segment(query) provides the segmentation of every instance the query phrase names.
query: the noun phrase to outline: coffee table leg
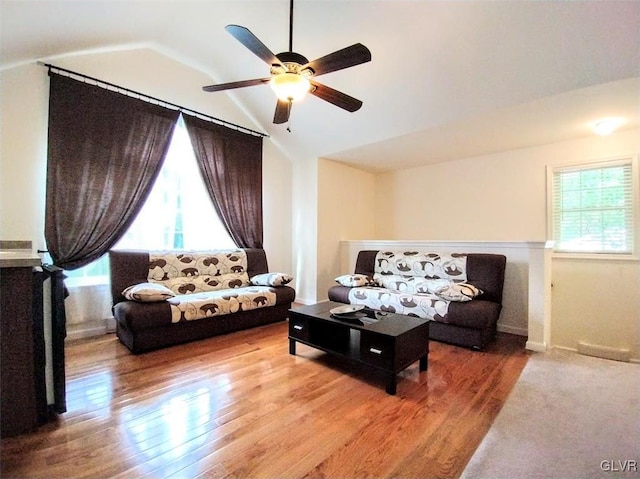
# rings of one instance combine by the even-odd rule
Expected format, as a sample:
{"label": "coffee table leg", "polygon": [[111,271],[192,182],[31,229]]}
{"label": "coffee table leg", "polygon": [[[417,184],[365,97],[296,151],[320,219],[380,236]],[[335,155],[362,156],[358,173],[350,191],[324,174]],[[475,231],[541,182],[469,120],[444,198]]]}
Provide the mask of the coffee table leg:
{"label": "coffee table leg", "polygon": [[397,378],[395,373],[391,373],[388,378],[387,384],[386,387],[386,392],[391,395],[395,395],[396,394],[396,390]]}
{"label": "coffee table leg", "polygon": [[295,355],[296,353],[296,341],[292,339],[289,339],[289,352],[291,355]]}
{"label": "coffee table leg", "polygon": [[422,371],[426,371],[428,368],[428,355],[424,355],[424,356],[420,358],[419,363],[419,370]]}

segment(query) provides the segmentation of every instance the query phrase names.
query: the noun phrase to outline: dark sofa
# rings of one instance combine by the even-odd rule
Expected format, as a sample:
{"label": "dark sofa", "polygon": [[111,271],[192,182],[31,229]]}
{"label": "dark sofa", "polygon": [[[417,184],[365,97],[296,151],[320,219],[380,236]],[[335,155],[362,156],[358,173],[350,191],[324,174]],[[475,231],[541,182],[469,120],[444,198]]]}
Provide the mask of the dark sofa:
{"label": "dark sofa", "polygon": [[[133,285],[145,284],[149,281],[153,267],[149,251],[109,251],[111,275],[112,310],[116,321],[116,332],[119,339],[134,354],[200,339],[283,320],[288,317],[288,312],[295,297],[295,289],[284,285],[255,287],[246,284],[239,287],[231,280],[231,288],[219,290],[218,293],[225,295],[224,300],[234,300],[234,307],[229,311],[217,311],[216,306],[208,303],[206,313],[214,312],[215,316],[189,320],[176,320],[174,307],[172,316],[172,307],[168,300],[149,302],[142,302],[128,299],[123,296],[123,291]],[[246,255],[246,277],[251,278],[269,273],[265,251],[261,249],[241,249]],[[266,294],[254,296],[255,309],[246,308],[247,300],[242,301],[235,300],[243,291],[252,289]],[[199,274],[194,268],[185,268],[184,280],[188,280]],[[208,268],[212,260],[202,255],[197,258],[199,265],[206,264]],[[267,292],[273,304],[265,305]],[[245,273],[234,266],[234,273]],[[179,286],[188,289],[190,284]]]}
{"label": "dark sofa", "polygon": [[[506,262],[506,256],[495,254],[469,254],[462,255],[466,257],[466,282],[475,286],[483,293],[469,301],[462,302],[452,301],[448,303],[448,310],[444,316],[437,314],[429,318],[433,320],[430,325],[430,339],[470,348],[482,350],[495,338],[497,324],[502,306],[502,299]],[[380,265],[376,269],[376,258],[379,252],[374,250],[362,250],[358,255],[354,273],[373,278]],[[329,300],[350,304],[357,301],[350,301],[350,291],[353,297],[352,286],[335,285],[328,290]],[[383,288],[375,287],[373,291],[377,294],[388,292]],[[399,256],[405,254],[416,254],[416,252],[394,252]],[[421,276],[412,271],[407,271],[407,275]],[[424,295],[412,296],[423,301]]]}

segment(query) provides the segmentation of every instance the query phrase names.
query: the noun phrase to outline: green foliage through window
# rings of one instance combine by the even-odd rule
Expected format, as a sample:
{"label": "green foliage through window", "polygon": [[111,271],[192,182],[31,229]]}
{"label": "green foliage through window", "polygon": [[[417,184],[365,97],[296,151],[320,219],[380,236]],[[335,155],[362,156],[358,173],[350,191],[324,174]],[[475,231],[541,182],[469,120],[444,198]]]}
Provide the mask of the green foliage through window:
{"label": "green foliage through window", "polygon": [[557,168],[553,170],[553,193],[552,197],[553,230],[554,250],[560,252],[589,253],[632,253],[633,247],[634,215],[632,169],[632,161],[630,159],[594,166]]}

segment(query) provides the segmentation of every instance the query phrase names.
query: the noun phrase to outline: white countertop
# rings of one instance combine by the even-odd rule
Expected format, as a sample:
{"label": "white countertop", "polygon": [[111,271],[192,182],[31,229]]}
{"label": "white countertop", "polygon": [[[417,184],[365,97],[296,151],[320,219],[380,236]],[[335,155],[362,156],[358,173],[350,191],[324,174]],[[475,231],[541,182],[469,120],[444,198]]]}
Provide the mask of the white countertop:
{"label": "white countertop", "polygon": [[0,268],[21,267],[33,267],[41,265],[41,259],[39,255],[30,249],[2,249],[0,252]]}

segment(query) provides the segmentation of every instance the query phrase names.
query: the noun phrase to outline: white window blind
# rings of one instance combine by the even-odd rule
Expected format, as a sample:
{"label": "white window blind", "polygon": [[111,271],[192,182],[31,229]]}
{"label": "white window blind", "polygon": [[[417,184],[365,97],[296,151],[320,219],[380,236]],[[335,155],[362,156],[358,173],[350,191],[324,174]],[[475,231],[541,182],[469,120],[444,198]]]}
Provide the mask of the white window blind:
{"label": "white window blind", "polygon": [[564,253],[609,254],[633,254],[634,234],[634,200],[632,166],[632,159],[627,159],[585,166],[562,167],[553,169],[552,191],[553,238],[555,251]]}

